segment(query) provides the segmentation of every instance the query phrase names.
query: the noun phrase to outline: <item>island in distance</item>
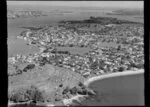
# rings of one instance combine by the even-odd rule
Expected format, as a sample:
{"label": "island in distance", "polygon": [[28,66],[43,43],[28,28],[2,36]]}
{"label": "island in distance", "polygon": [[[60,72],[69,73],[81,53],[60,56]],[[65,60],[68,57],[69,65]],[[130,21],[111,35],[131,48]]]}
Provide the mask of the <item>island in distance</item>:
{"label": "island in distance", "polygon": [[[39,49],[39,51],[34,53],[24,54],[14,54],[8,58],[8,98],[9,106],[15,107],[16,105],[20,106],[25,104],[29,105],[32,104],[36,106],[49,106],[47,105],[64,106],[70,105],[75,102],[75,106],[80,105],[85,105],[79,102],[91,98],[95,99],[98,93],[94,88],[89,87],[85,85],[85,82],[94,77],[101,76],[118,73],[123,73],[128,71],[137,72],[144,69],[144,45],[143,41],[144,31],[143,23],[126,19],[116,18],[117,17],[103,16],[89,15],[83,19],[77,18],[73,19],[72,13],[75,15],[79,14],[82,10],[74,11],[76,12],[70,12],[74,10],[70,6],[69,14],[58,17],[62,20],[58,20],[55,24],[47,24],[43,25],[41,24],[31,25],[33,24],[27,26],[23,24],[19,25],[18,23],[22,23],[24,22],[19,20],[25,20],[29,17],[36,21],[38,24],[41,19],[44,24],[44,19],[40,18],[44,15],[47,19],[52,20],[51,17],[56,17],[49,15],[52,13],[45,14],[43,10],[41,11],[31,10],[33,11],[25,10],[8,12],[8,19],[16,19],[14,20],[10,20],[8,32],[11,33],[15,28],[19,31],[13,40],[21,40],[26,41],[27,47],[35,47]],[[64,7],[61,9],[57,8],[63,12],[67,11],[69,7]],[[16,23],[18,24],[16,28],[12,24]],[[8,35],[9,39],[13,38],[12,35]],[[97,11],[93,9],[85,11]],[[35,17],[39,17],[39,19],[35,19]],[[77,101],[72,102],[73,100]],[[9,28],[14,27],[11,29]]]}
{"label": "island in distance", "polygon": [[16,10],[18,11],[14,10],[16,11],[10,10],[8,10],[7,17],[9,19],[23,18],[34,17],[47,16],[47,14],[43,13],[40,11],[24,11]]}

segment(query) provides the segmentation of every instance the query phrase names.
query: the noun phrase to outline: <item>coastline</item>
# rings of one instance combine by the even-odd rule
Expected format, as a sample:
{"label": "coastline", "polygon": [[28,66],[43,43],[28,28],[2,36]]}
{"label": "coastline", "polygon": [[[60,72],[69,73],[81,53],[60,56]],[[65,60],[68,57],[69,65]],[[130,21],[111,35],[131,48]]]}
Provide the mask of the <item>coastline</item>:
{"label": "coastline", "polygon": [[[138,69],[140,70],[133,71],[129,70],[121,72],[111,73],[98,76],[92,77],[88,79],[84,82],[84,85],[87,87],[89,87],[89,83],[90,84],[95,81],[109,78],[121,76],[125,76],[139,74],[144,73],[144,69]],[[84,95],[80,96],[82,95],[78,95],[74,96],[72,98],[68,99],[64,99],[63,102],[66,106],[67,105],[72,104],[73,100],[79,101],[80,103],[79,98],[83,97],[81,98],[85,99],[83,98],[87,96],[86,95],[82,96]]]}
{"label": "coastline", "polygon": [[140,70],[133,71],[129,70],[121,72],[112,73],[108,74],[104,74],[104,75],[97,76],[90,78],[84,82],[84,85],[88,87],[89,85],[90,84],[95,81],[109,78],[120,76],[124,76],[137,74],[144,73],[144,69],[138,69]]}
{"label": "coastline", "polygon": [[67,106],[73,103],[73,99],[74,100],[81,102],[80,101],[79,97],[80,98],[84,100],[84,98],[88,96],[89,95],[78,95],[74,96],[72,98],[68,99],[63,99],[64,106],[65,104]]}
{"label": "coastline", "polygon": [[[87,87],[89,87],[90,84],[95,81],[109,78],[121,76],[125,76],[139,74],[144,73],[144,69],[138,69],[140,70],[133,71],[129,70],[121,72],[111,73],[98,76],[92,77],[86,80],[83,84]],[[75,100],[79,102],[80,102],[80,98],[84,100],[85,97],[88,97],[88,95],[76,95],[71,98],[69,99],[64,99],[62,100],[65,106],[66,104],[66,106],[72,104],[73,102],[73,100]],[[31,102],[33,101],[18,103],[14,103],[9,101],[8,103],[8,107],[10,107],[14,105],[25,104],[33,103]],[[55,105],[51,103],[45,103],[47,102],[43,103],[37,103],[34,105],[41,106],[47,106],[45,107],[55,106]]]}
{"label": "coastline", "polygon": [[32,101],[26,102],[16,103],[9,101],[8,102],[8,107],[15,106],[13,105],[25,104],[30,104],[31,102]]}
{"label": "coastline", "polygon": [[[131,76],[136,76],[140,74],[143,80],[144,74],[144,69],[136,69],[139,68],[143,68],[144,61],[143,56],[143,34],[144,36],[143,27],[143,18],[141,19],[135,18],[136,14],[131,9],[127,10],[123,8],[119,10],[105,6],[101,9],[102,8],[91,8],[90,6],[87,8],[76,8],[72,7],[68,8],[63,8],[55,6],[51,8],[43,4],[42,7],[38,7],[34,8],[28,5],[24,7],[19,7],[16,4],[15,8],[10,5],[10,9],[12,14],[8,15],[8,21],[13,20],[8,27],[9,29],[10,43],[8,42],[12,48],[10,49],[15,51],[10,51],[8,56],[12,57],[12,61],[17,62],[16,64],[10,64],[8,72],[10,75],[9,79],[10,83],[9,87],[14,89],[14,95],[10,91],[10,96],[7,105],[9,107],[25,105],[30,106],[34,105],[39,107],[40,106],[46,107],[53,106],[57,106],[61,100],[61,104],[74,104],[74,100],[81,102],[89,98],[100,96],[98,93],[102,88],[101,83],[105,84],[102,86],[109,86],[109,88],[105,88],[105,90],[110,89],[115,85],[122,87],[121,91],[123,90],[128,91],[118,83],[123,77],[131,77],[128,83],[122,84],[124,85],[132,82],[132,80],[136,80]],[[21,96],[17,93],[25,89],[17,90],[21,87],[26,87],[29,85],[34,85],[42,91],[41,93],[48,94],[43,96],[43,100],[34,99],[32,94],[31,98],[26,98],[26,90]],[[56,75],[46,78],[50,73],[57,70]],[[121,12],[123,13],[132,14],[124,17],[124,15],[121,16]],[[21,74],[28,71],[32,73],[27,73],[22,76],[15,76]],[[113,82],[117,77],[122,78],[116,82]],[[72,69],[73,72],[69,73],[66,69]],[[21,9],[18,15],[16,8]],[[135,87],[135,84],[126,86],[129,87]],[[125,69],[129,69],[135,68],[136,70],[122,70]],[[108,26],[114,23],[118,26]],[[82,54],[79,50],[81,49],[84,54],[80,55],[78,54]],[[76,84],[76,81],[83,83],[81,84]],[[104,81],[110,79],[112,80],[108,82]],[[46,11],[45,16],[42,12]],[[138,89],[137,87],[131,94]],[[31,8],[26,10],[27,6]],[[58,22],[60,21],[64,22],[64,24]],[[49,49],[49,47],[54,47],[53,49]],[[96,71],[102,69],[102,72]],[[75,85],[76,86],[68,87],[71,85]],[[99,91],[94,91],[94,88],[98,90]],[[25,45],[25,46],[21,44],[25,42]],[[51,96],[51,92],[55,94]],[[60,70],[55,68],[60,67]],[[97,87],[93,88],[92,85]],[[124,38],[125,35],[128,38]],[[24,42],[20,42],[22,39]],[[34,49],[34,47],[40,50]],[[44,73],[40,72],[44,70]],[[38,77],[35,80],[34,77]],[[37,97],[41,99],[41,96]],[[43,50],[45,46],[45,51]],[[50,51],[54,49],[51,53]],[[136,81],[136,83],[140,83]],[[127,98],[130,100],[131,98]],[[48,11],[46,10],[51,9]]]}
{"label": "coastline", "polygon": [[[19,103],[16,103],[9,101],[8,102],[8,107],[10,107],[15,105],[24,104],[29,104],[33,102],[31,101]],[[50,103],[35,103],[35,105],[40,106],[52,107],[55,106],[54,104]]]}

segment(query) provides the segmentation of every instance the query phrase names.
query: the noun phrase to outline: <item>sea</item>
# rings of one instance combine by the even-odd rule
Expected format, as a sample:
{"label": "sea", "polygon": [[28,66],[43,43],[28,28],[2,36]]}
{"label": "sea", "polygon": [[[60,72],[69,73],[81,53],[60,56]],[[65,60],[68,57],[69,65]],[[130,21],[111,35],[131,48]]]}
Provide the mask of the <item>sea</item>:
{"label": "sea", "polygon": [[[31,10],[37,10],[44,11],[48,12],[48,16],[44,16],[33,18],[19,18],[11,20],[8,20],[8,33],[7,37],[8,51],[8,56],[10,57],[17,54],[21,54],[25,55],[31,53],[39,52],[39,50],[37,47],[33,46],[26,45],[27,41],[21,40],[23,39],[18,39],[17,37],[21,32],[25,30],[26,29],[22,27],[25,27],[47,25],[51,25],[56,24],[60,21],[65,20],[78,20],[87,19],[91,16],[110,17],[115,17],[121,19],[129,20],[132,21],[143,22],[143,19],[134,17],[142,17],[140,16],[126,16],[110,15],[106,15],[107,11],[108,12],[114,11],[112,9],[96,8],[97,9],[91,8],[82,9],[84,8],[78,8],[52,7],[48,7],[42,6],[38,7],[34,6],[9,6],[8,4],[8,9],[17,9],[24,10],[22,9]],[[24,104],[20,105],[14,105],[10,107],[46,107],[44,106],[38,106],[33,104],[27,105]],[[87,49],[81,49],[71,48],[75,51],[73,52],[83,52],[83,51],[87,52],[89,50]],[[67,47],[66,50],[72,50]],[[91,98],[91,100],[87,102],[93,102]]]}
{"label": "sea", "polygon": [[[18,39],[17,36],[20,35],[21,32],[25,30],[26,29],[22,27],[25,27],[40,26],[57,24],[60,21],[65,20],[80,20],[87,19],[91,16],[110,17],[116,17],[122,19],[130,20],[132,21],[143,22],[143,19],[139,18],[136,18],[132,16],[124,16],[106,15],[107,11],[108,12],[114,11],[111,9],[93,8],[84,8],[58,7],[52,6],[54,7],[39,6],[41,7],[32,6],[28,5],[22,6],[18,6],[20,5],[14,6],[8,5],[8,10],[12,9],[13,10],[17,9],[20,10],[27,10],[42,11],[47,12],[48,16],[35,17],[25,18],[19,18],[11,20],[8,20],[8,33],[7,37],[8,51],[8,55],[9,57],[13,56],[17,54],[21,54],[26,55],[26,54],[39,52],[39,50],[38,48],[34,46],[30,46],[26,44],[28,42],[21,39]],[[74,48],[76,53],[79,50],[83,50],[79,52],[83,53],[88,51],[91,49],[78,49]],[[66,48],[66,50],[72,50],[67,48]],[[139,17],[141,16],[137,16],[135,17]]]}
{"label": "sea", "polygon": [[[144,73],[136,73],[138,74],[130,75],[132,74],[128,75],[120,76],[105,78],[107,79],[101,79],[94,81],[93,82],[89,84],[89,87],[96,91],[97,95],[81,102],[80,103],[81,105],[90,106],[90,105],[93,106],[133,106],[137,105],[138,106],[144,106],[145,102],[144,104]],[[131,71],[134,72],[140,72],[138,71]]]}

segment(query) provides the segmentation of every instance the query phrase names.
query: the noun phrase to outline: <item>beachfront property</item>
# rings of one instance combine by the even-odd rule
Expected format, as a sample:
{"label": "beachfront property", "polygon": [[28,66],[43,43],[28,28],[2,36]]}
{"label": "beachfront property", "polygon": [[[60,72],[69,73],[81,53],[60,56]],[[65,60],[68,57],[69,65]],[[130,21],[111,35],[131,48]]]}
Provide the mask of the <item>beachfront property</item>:
{"label": "beachfront property", "polygon": [[[12,30],[18,29],[17,40],[25,40],[26,42],[23,47],[21,47],[23,43],[14,42],[10,45],[17,44],[15,48],[11,50],[13,54],[8,58],[9,96],[9,101],[14,103],[27,102],[36,102],[36,104],[50,104],[59,105],[70,102],[77,96],[91,97],[97,94],[87,86],[84,85],[84,83],[92,78],[101,77],[105,75],[114,74],[119,72],[121,74],[128,71],[137,72],[139,70],[144,69],[144,44],[143,39],[144,33],[144,29],[142,21],[129,20],[119,16],[113,17],[109,15],[105,15],[103,11],[107,12],[107,8],[102,11],[101,9],[102,13],[94,13],[98,7],[96,8],[87,7],[83,10],[77,7],[76,8],[68,7],[59,7],[63,9],[55,9],[56,7],[52,5],[52,8],[44,6],[41,11],[33,6],[27,6],[30,10],[20,10],[22,11],[14,10],[8,13],[9,29],[13,26],[14,27]],[[27,54],[21,53],[23,54],[16,54],[14,50],[18,51],[26,47],[30,47],[30,49],[34,51],[33,47],[39,49],[39,51],[30,53],[30,50]],[[16,40],[9,35],[7,36],[14,41]],[[73,12],[67,12],[68,8]],[[67,19],[68,20],[63,20],[62,16]],[[77,14],[81,15],[78,19]],[[85,18],[83,14],[88,15]],[[11,30],[9,30],[8,31],[11,35]],[[89,14],[85,13],[89,10]],[[56,23],[52,23],[57,19]],[[66,12],[68,13],[63,16],[63,15]],[[46,23],[45,26],[41,24]],[[52,12],[48,12],[49,9]],[[131,16],[125,16],[128,17],[133,17]],[[23,9],[22,7],[17,7]],[[131,11],[134,12],[134,9]],[[74,16],[70,15],[74,14]],[[76,17],[75,19],[72,17]]]}

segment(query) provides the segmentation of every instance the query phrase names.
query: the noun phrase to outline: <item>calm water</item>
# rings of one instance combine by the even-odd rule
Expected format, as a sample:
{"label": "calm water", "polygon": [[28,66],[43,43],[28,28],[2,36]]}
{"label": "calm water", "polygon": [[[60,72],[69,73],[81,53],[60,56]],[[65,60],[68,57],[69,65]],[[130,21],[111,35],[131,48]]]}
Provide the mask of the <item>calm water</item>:
{"label": "calm water", "polygon": [[[123,19],[135,21],[139,21],[142,22],[142,19],[135,18],[130,16],[122,16],[124,17],[119,16],[109,15],[110,16],[106,15],[105,16],[105,12],[110,12],[110,10],[104,10],[98,9],[100,10],[88,9],[84,9],[64,8],[58,9],[60,8],[52,7],[31,7],[27,6],[21,7],[17,6],[13,7],[8,6],[9,9],[15,8],[31,10],[39,10],[46,11],[50,12],[47,14],[50,16],[43,16],[35,18],[20,18],[8,21],[8,56],[10,56],[14,55],[18,53],[24,54],[38,52],[39,50],[35,47],[27,46],[23,40],[17,39],[16,40],[16,36],[20,34],[24,29],[20,27],[34,26],[45,25],[53,24],[57,24],[58,21],[67,20],[80,20],[89,18],[91,16],[100,16],[117,17]],[[80,52],[80,49],[79,50]]]}
{"label": "calm water", "polygon": [[138,105],[143,106],[144,104],[144,77],[143,73],[140,74],[124,76],[121,76],[109,78],[101,80],[98,80],[92,83],[88,86],[97,92],[97,95],[95,97],[91,98],[88,99],[82,102],[81,103],[81,104],[91,106],[89,105],[98,106],[105,106],[103,105],[109,106],[113,106],[118,105],[122,106],[133,105]]}

